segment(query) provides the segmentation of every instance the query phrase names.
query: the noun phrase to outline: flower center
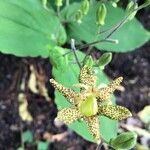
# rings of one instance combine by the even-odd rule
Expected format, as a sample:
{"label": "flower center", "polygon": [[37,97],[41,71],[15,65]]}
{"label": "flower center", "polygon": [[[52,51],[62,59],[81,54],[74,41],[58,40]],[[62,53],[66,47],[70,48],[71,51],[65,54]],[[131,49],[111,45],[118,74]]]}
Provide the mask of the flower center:
{"label": "flower center", "polygon": [[92,96],[88,96],[85,100],[80,103],[79,108],[80,113],[84,116],[89,117],[97,114],[98,110],[98,107],[96,97]]}

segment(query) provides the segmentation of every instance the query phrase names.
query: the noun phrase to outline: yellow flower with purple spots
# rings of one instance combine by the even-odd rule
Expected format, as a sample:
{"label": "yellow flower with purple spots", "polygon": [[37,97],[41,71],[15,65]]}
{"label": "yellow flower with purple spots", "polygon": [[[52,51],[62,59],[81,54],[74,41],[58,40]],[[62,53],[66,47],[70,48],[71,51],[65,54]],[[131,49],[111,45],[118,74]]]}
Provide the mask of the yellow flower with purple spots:
{"label": "yellow flower with purple spots", "polygon": [[50,79],[51,84],[72,104],[69,108],[65,108],[59,111],[57,117],[60,120],[67,124],[70,124],[79,119],[83,119],[85,121],[90,132],[96,142],[100,142],[99,125],[98,115],[99,116],[105,116],[111,119],[117,120],[121,120],[131,116],[131,115],[130,111],[126,108],[121,106],[116,105],[116,106],[112,105],[112,103],[110,97],[113,92],[119,87],[123,79],[124,78],[120,77],[116,79],[103,88],[100,88],[96,87],[96,77],[88,66],[84,66],[81,70],[80,72],[79,79],[79,84],[73,85],[75,86],[79,88],[80,88],[80,92],[76,92],[73,90],[69,88],[64,87],[64,86],[56,82],[54,79]]}

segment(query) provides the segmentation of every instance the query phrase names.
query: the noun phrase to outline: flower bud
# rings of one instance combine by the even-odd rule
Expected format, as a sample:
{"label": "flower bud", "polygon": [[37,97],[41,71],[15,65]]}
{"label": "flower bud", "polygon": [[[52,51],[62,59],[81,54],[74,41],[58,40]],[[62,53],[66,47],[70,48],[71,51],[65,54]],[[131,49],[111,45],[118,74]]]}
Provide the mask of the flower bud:
{"label": "flower bud", "polygon": [[126,132],[124,133],[123,133],[119,135],[114,139],[111,139],[110,142],[110,146],[114,148],[115,149],[127,150],[133,148],[136,144],[137,138],[137,134],[134,132]]}
{"label": "flower bud", "polygon": [[97,63],[97,66],[101,68],[101,69],[105,69],[104,68],[112,59],[112,53],[108,52],[106,53],[104,53],[99,59]]}
{"label": "flower bud", "polygon": [[91,56],[88,56],[85,61],[84,64],[85,65],[91,68],[92,68],[93,64],[94,64],[93,60]]}
{"label": "flower bud", "polygon": [[43,3],[44,8],[47,8],[47,0],[42,0],[42,5]]}
{"label": "flower bud", "polygon": [[62,1],[64,0],[55,0],[55,4],[58,8],[59,7],[63,5]]}
{"label": "flower bud", "polygon": [[80,10],[78,10],[75,16],[75,21],[76,19],[77,23],[81,24],[82,22],[82,20],[81,20],[83,16],[82,11]]}
{"label": "flower bud", "polygon": [[84,15],[86,15],[89,9],[89,1],[87,0],[83,0],[82,5],[81,3],[81,8],[80,9]]}
{"label": "flower bud", "polygon": [[87,117],[91,116],[96,115],[98,111],[98,107],[96,98],[92,96],[88,96],[90,97],[86,97],[88,98],[81,102],[81,103],[79,107],[79,110],[82,115]]}
{"label": "flower bud", "polygon": [[96,14],[96,23],[99,25],[104,25],[105,24],[105,20],[107,12],[107,9],[104,3],[102,3],[98,8]]}
{"label": "flower bud", "polygon": [[133,11],[138,8],[138,4],[133,2],[134,1],[130,1],[127,6],[126,11],[126,15],[130,15],[128,18],[128,20],[132,20],[135,16],[137,12],[138,11]]}
{"label": "flower bud", "polygon": [[116,8],[117,6],[117,2],[118,4],[119,0],[111,0],[110,2],[112,6]]}

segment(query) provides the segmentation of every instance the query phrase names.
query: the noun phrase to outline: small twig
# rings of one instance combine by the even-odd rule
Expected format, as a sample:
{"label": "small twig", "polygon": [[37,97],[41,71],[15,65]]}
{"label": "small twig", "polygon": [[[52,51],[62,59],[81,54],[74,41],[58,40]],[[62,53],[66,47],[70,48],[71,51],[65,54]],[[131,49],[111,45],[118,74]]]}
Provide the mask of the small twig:
{"label": "small twig", "polygon": [[94,45],[98,43],[105,42],[109,42],[111,41],[107,38],[110,38],[114,32],[116,32],[127,20],[126,21],[127,17],[125,17],[118,25],[117,23],[117,27],[116,25],[114,29],[113,27],[113,30],[103,39],[96,41],[86,44],[82,45],[79,47],[76,48],[79,49],[85,48],[89,46]]}
{"label": "small twig", "polygon": [[[92,52],[92,46],[89,46],[87,50],[86,55],[83,60],[83,66],[84,64],[84,63],[86,60],[90,52],[91,50]],[[94,37],[94,41],[96,39],[98,35],[96,34],[95,39]],[[98,28],[99,31],[100,27],[100,25]]]}
{"label": "small twig", "polygon": [[60,17],[60,8],[61,7],[57,6],[57,16]]}
{"label": "small twig", "polygon": [[102,34],[112,30],[114,30],[112,29],[116,26],[114,26],[111,28],[109,28],[105,30],[103,30],[99,32],[96,33],[98,34]]}
{"label": "small twig", "polygon": [[74,39],[71,39],[71,48],[75,57],[77,63],[79,67],[80,69],[81,67],[81,65],[78,59],[76,52],[75,42]]}

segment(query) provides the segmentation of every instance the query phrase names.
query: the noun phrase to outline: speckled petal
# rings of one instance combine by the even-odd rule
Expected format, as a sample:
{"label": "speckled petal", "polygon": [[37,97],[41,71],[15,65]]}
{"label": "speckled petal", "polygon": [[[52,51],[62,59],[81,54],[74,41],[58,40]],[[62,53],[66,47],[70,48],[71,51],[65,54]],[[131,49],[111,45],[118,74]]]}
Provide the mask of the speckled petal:
{"label": "speckled petal", "polygon": [[103,115],[111,119],[118,120],[126,119],[128,117],[132,116],[131,112],[126,108],[121,106],[106,105],[99,105],[98,108],[98,115]]}
{"label": "speckled petal", "polygon": [[98,90],[96,93],[96,97],[99,103],[100,102],[109,100],[111,95],[109,95],[111,94],[107,92],[106,88],[104,89],[105,88]]}
{"label": "speckled petal", "polygon": [[59,111],[57,115],[57,119],[65,123],[66,124],[70,124],[78,119],[82,117],[82,116],[76,108],[74,108],[68,107],[70,108],[65,108]]}
{"label": "speckled petal", "polygon": [[87,125],[90,132],[94,139],[97,143],[100,143],[100,139],[99,126],[99,121],[97,117],[95,116],[91,117],[84,117],[84,119],[86,123],[86,125]]}
{"label": "speckled petal", "polygon": [[96,84],[96,76],[93,75],[91,69],[89,67],[85,66],[81,69],[79,77],[79,82],[86,85],[91,86],[95,86]]}
{"label": "speckled petal", "polygon": [[74,91],[69,88],[67,88],[57,82],[53,79],[50,79],[50,83],[52,84],[55,89],[57,89],[61,94],[62,92],[62,94],[67,100],[73,104],[76,104],[77,103],[76,98],[79,97],[79,94],[75,93]]}
{"label": "speckled petal", "polygon": [[113,81],[111,83],[110,82],[106,88],[108,93],[113,93],[119,86],[123,79],[123,77],[119,77]]}
{"label": "speckled petal", "polygon": [[123,79],[124,78],[120,77],[116,79],[109,84],[108,85],[107,87],[99,89],[97,92],[97,99],[98,101],[102,101],[109,100],[111,95],[119,86]]}

